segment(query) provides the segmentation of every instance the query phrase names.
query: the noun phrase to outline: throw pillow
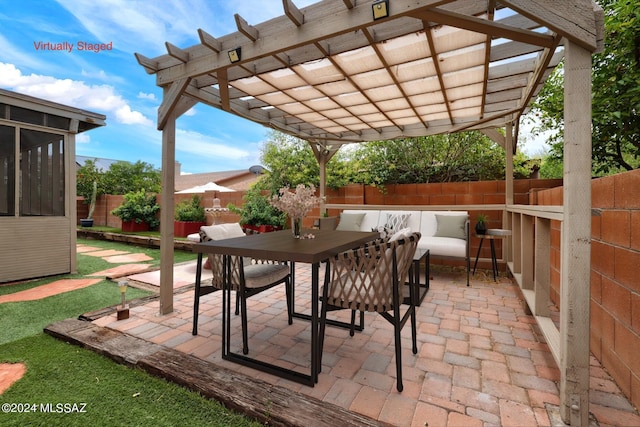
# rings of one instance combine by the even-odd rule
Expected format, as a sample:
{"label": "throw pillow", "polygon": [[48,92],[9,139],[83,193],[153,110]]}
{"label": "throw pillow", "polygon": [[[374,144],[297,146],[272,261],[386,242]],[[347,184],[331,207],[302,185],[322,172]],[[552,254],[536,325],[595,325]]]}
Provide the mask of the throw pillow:
{"label": "throw pillow", "polygon": [[385,227],[393,232],[394,231],[402,229],[406,227],[409,218],[412,214],[401,213],[393,214],[387,214],[387,219]]}
{"label": "throw pillow", "polygon": [[404,229],[400,229],[391,236],[389,240],[391,242],[397,240],[403,239],[408,237],[411,236],[412,232],[409,228],[402,228]]}
{"label": "throw pillow", "polygon": [[349,231],[360,231],[360,226],[366,213],[340,213],[340,220],[336,230]]}
{"label": "throw pillow", "polygon": [[446,237],[462,239],[466,239],[465,230],[466,216],[462,215],[440,215],[436,214],[435,216],[437,221],[437,230],[433,237]]}
{"label": "throw pillow", "polygon": [[380,239],[384,239],[392,235],[394,231],[383,226],[379,226],[371,229],[372,232],[378,232],[380,235]]}

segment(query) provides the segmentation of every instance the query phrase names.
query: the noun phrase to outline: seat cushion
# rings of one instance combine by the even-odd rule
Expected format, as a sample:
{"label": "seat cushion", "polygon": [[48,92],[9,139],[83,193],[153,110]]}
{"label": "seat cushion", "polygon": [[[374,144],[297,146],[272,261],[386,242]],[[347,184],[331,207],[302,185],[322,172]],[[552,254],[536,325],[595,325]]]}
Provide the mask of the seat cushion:
{"label": "seat cushion", "polygon": [[245,286],[248,288],[259,288],[264,287],[276,282],[282,281],[290,272],[290,266],[284,264],[270,263],[259,263],[257,264],[245,265],[244,270]]}
{"label": "seat cushion", "polygon": [[230,238],[246,236],[241,227],[238,223],[226,223],[224,224],[220,224],[207,226],[203,226],[200,228],[201,234],[204,233],[203,239],[201,240],[205,241],[205,237],[212,240],[221,240]]}
{"label": "seat cushion", "polygon": [[466,241],[461,239],[442,237],[428,237],[430,238],[421,239],[418,243],[418,248],[423,249],[429,249],[431,255],[457,257],[466,258]]}

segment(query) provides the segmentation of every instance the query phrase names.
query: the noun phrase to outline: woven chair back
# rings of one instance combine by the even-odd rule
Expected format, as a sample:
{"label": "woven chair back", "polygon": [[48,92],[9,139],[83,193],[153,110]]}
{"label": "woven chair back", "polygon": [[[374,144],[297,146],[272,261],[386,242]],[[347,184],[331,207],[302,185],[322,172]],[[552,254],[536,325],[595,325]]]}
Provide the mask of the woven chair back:
{"label": "woven chair back", "polygon": [[390,241],[386,240],[382,241],[378,240],[356,249],[341,253],[330,259],[331,267],[331,279],[328,285],[328,304],[335,306],[355,310],[375,312],[385,312],[393,309],[394,293],[397,297],[396,301],[402,302],[401,286],[405,282],[421,233],[413,233],[408,236],[398,240]]}

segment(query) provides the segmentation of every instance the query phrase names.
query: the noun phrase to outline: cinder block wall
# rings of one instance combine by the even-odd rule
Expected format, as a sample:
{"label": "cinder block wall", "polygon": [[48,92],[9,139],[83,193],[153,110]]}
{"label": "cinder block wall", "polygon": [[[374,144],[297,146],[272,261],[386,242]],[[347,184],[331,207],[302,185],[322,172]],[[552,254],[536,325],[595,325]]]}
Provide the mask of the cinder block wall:
{"label": "cinder block wall", "polygon": [[[389,185],[384,189],[356,184],[349,185],[335,190],[327,189],[327,203],[343,204],[392,205],[436,205],[505,204],[505,181],[481,181],[479,182],[411,184]],[[514,199],[517,204],[529,204],[537,199],[538,190],[556,187],[562,184],[562,180],[551,180],[538,179],[534,180],[514,180]],[[98,198],[94,215],[94,224],[118,228],[122,226],[120,219],[109,213],[122,203],[123,196],[106,195]],[[470,215],[471,225],[473,229],[478,214],[483,213],[489,215],[488,228],[502,228],[502,211],[471,210]],[[226,207],[230,202],[237,206],[242,206],[244,192],[218,193],[217,197],[221,199],[221,206]],[[217,219],[219,223],[238,222],[239,216],[232,213],[223,213]],[[304,220],[303,227],[311,228],[315,219],[319,216],[319,209],[315,208]],[[471,255],[475,258],[480,241],[472,232],[470,247]],[[208,192],[202,195],[203,199],[202,204],[206,207],[213,206],[214,192]],[[484,244],[480,253],[480,258],[489,259],[491,254],[489,244]],[[87,208],[80,199],[78,203],[78,224],[83,211],[85,216]],[[496,240],[495,245],[498,258],[502,258],[502,240]],[[176,203],[191,198],[191,194],[175,194]],[[448,260],[433,260],[437,262],[456,265],[463,265],[464,261]],[[480,262],[478,268],[491,269],[490,262]],[[329,215],[339,215],[339,210],[330,210]],[[213,217],[209,214],[206,219],[209,224],[213,223]],[[156,201],[161,202],[160,194]]]}
{"label": "cinder block wall", "polygon": [[[611,375],[634,406],[640,407],[640,358],[637,353],[640,343],[640,169],[612,176],[592,180],[592,224],[591,257],[591,303],[590,348],[594,355]],[[551,278],[553,289],[551,296],[553,303],[559,305],[560,267],[560,223],[552,224]],[[538,204],[562,204],[562,188],[540,192],[538,196]]]}
{"label": "cinder block wall", "polygon": [[[334,190],[327,190],[327,203],[343,204],[389,205],[448,205],[505,204],[505,181],[481,181],[474,182],[438,183],[389,185],[385,187],[384,191],[378,188],[355,184]],[[530,204],[530,200],[536,200],[535,196],[540,189],[554,188],[562,185],[562,179],[527,179],[514,181],[514,200],[516,204]],[[488,228],[502,228],[502,211],[469,210],[472,233],[469,249],[474,260],[481,240],[475,237],[473,231],[478,213],[483,213],[489,216],[487,224]],[[485,242],[480,253],[480,258],[490,259],[490,246]],[[433,260],[434,263],[445,263],[449,265],[463,265],[465,261],[447,260]],[[494,241],[498,259],[502,259],[502,239]],[[490,262],[479,262],[478,268],[491,269]],[[338,215],[339,211],[335,210],[329,210],[329,215]],[[500,268],[507,268],[503,263]]]}

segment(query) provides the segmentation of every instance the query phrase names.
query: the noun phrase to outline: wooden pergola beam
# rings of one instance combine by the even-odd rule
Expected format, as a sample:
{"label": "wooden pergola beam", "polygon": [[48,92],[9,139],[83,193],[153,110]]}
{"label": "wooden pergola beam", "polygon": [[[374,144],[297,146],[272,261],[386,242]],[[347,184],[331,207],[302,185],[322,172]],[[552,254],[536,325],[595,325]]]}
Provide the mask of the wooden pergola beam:
{"label": "wooden pergola beam", "polygon": [[430,9],[432,10],[421,10],[414,13],[412,15],[427,22],[429,21],[436,22],[443,25],[447,25],[496,37],[504,38],[525,43],[532,45],[544,47],[551,47],[554,41],[552,36],[531,31],[512,27],[496,22],[452,12]]}
{"label": "wooden pergola beam", "polygon": [[158,60],[153,60],[139,53],[133,53],[137,61],[145,70],[149,74],[154,74],[158,72]]}
{"label": "wooden pergola beam", "polygon": [[168,42],[164,42],[169,55],[185,63],[189,61],[189,53],[186,51]]}
{"label": "wooden pergola beam", "polygon": [[[598,34],[592,0],[575,0],[570,2],[551,0],[502,0],[500,1],[519,13],[535,21],[544,22],[546,27],[592,52],[596,51],[598,47]],[[593,32],[588,30],[593,28]]]}
{"label": "wooden pergola beam", "polygon": [[286,16],[298,27],[302,26],[304,23],[304,15],[295,5],[291,0],[283,0],[283,5]]}
{"label": "wooden pergola beam", "polygon": [[219,53],[222,49],[222,43],[214,37],[209,34],[201,29],[197,30],[199,38],[202,44],[217,53]]}
{"label": "wooden pergola beam", "polygon": [[[358,4],[352,9],[345,9],[332,15],[330,20],[308,20],[300,27],[299,31],[291,31],[290,20],[285,17],[287,25],[281,24],[271,37],[262,38],[259,44],[255,43],[260,33],[259,29],[250,25],[239,15],[234,15],[239,33],[251,41],[238,46],[238,38],[234,37],[234,41],[228,43],[223,39],[223,50],[241,47],[242,51],[242,59],[234,65],[239,65],[275,55],[279,53],[309,45],[374,25],[372,20],[370,4],[363,2]],[[195,77],[213,72],[229,66],[229,60],[225,56],[214,54],[198,56],[194,55],[188,63],[166,67],[157,72],[157,84],[162,87],[182,77]],[[453,2],[453,0],[422,0],[417,6],[415,1],[409,0],[394,0],[394,6],[391,10],[391,17],[409,17],[412,10],[430,8]],[[337,24],[349,22],[347,26]]]}
{"label": "wooden pergola beam", "polygon": [[244,19],[238,14],[233,15],[239,32],[243,34],[250,40],[255,42],[259,37],[259,33],[258,29],[251,25]]}
{"label": "wooden pergola beam", "polygon": [[165,93],[163,99],[163,101],[158,110],[158,130],[162,130],[167,122],[168,117],[173,111],[188,84],[189,84],[190,80],[189,78],[184,78],[173,83]]}

